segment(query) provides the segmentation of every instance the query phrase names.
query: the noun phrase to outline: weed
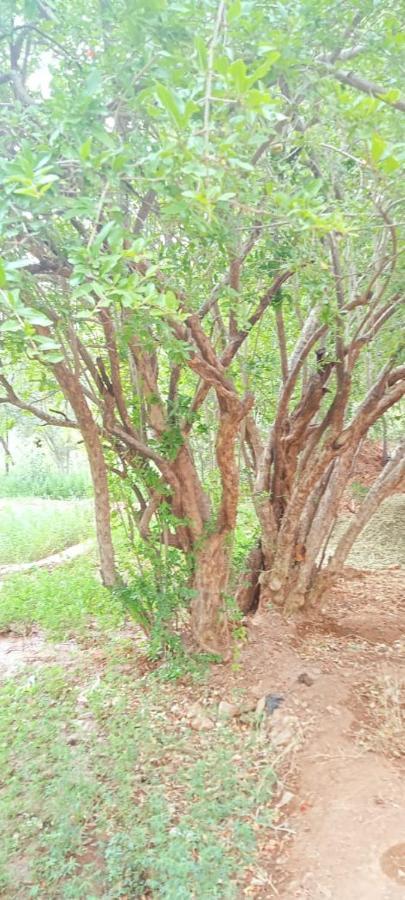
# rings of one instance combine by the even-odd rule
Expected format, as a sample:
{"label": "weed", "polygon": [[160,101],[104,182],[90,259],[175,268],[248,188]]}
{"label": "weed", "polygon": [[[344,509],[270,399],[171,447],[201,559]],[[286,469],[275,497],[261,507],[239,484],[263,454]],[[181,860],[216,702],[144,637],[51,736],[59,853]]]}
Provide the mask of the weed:
{"label": "weed", "polygon": [[93,728],[84,731],[80,720],[84,706],[77,705],[87,670],[65,671],[55,666],[38,672],[34,682],[23,672],[17,681],[8,680],[0,689],[0,761],[3,779],[0,789],[1,883],[4,898],[33,897],[82,900],[101,895],[109,900],[149,895],[172,900],[194,897],[204,900],[239,897],[245,868],[255,854],[259,810],[270,809],[274,775],[255,734],[236,731],[224,724],[205,738],[191,730],[187,722],[172,715],[173,694],[170,687],[149,679],[141,681],[121,674],[115,657],[87,693],[85,713]]}
{"label": "weed", "polygon": [[352,482],[351,486],[351,490],[353,497],[360,501],[364,499],[368,492],[369,488],[358,482]]}
{"label": "weed", "polygon": [[95,569],[89,559],[82,559],[57,568],[53,571],[39,570],[5,579],[1,591],[0,616],[0,629],[12,625],[37,625],[44,629],[51,638],[59,640],[72,636],[91,636],[94,632],[94,619],[97,619],[97,626],[100,630],[108,631],[123,622],[122,608],[112,597],[109,591],[102,586],[96,577]]}
{"label": "weed", "polygon": [[6,475],[0,473],[0,497],[18,498],[23,497],[35,497],[55,499],[90,498],[92,491],[91,485],[87,471],[64,474],[52,469],[25,464],[23,468],[14,468]]}
{"label": "weed", "polygon": [[88,501],[59,501],[34,499],[36,500],[0,500],[0,565],[32,561],[46,556],[87,538],[93,533],[93,515],[91,505]]}

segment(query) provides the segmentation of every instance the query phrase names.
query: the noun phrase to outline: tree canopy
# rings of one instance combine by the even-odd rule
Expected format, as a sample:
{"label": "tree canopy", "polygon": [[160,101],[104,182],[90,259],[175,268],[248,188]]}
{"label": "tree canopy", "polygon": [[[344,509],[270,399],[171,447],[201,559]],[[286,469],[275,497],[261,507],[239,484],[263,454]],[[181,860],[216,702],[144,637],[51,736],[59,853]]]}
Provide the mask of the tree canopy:
{"label": "tree canopy", "polygon": [[[118,579],[110,528],[110,485],[119,482],[130,521],[146,542],[155,539],[190,560],[194,635],[205,649],[226,650],[229,638],[225,606],[232,536],[237,517],[241,476],[248,488],[261,531],[260,544],[253,548],[237,595],[246,610],[262,595],[294,609],[325,584],[344,561],[348,537],[325,570],[319,562],[336,519],[337,505],[359,444],[372,426],[399,401],[404,391],[403,340],[400,327],[403,275],[399,181],[403,156],[400,127],[405,106],[397,79],[404,42],[396,3],[367,0],[362,4],[304,0],[297,2],[120,0],[61,3],[57,0],[4,1],[1,14],[0,52],[2,261],[0,269],[1,402],[17,406],[51,424],[81,430],[93,478],[101,566],[104,582],[112,587]],[[369,496],[352,534],[404,475],[401,449]]]}

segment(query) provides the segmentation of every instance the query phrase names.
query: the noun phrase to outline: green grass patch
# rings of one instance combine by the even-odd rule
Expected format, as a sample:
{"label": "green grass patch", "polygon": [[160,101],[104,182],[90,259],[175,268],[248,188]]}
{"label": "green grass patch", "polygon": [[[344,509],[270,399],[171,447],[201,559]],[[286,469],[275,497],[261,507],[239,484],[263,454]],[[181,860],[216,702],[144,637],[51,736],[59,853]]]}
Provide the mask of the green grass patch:
{"label": "green grass patch", "polygon": [[41,626],[52,639],[60,640],[74,636],[91,636],[95,620],[99,629],[106,631],[121,624],[123,620],[123,607],[97,579],[95,567],[90,558],[83,558],[63,566],[59,566],[52,571],[40,570],[5,578],[0,593],[0,629],[19,625],[23,628],[33,625]]}
{"label": "green grass patch", "polygon": [[7,475],[3,473],[0,474],[0,497],[38,497],[56,499],[86,498],[91,496],[92,488],[89,476],[86,471],[81,471],[64,474],[46,467],[28,464],[23,467],[13,467]]}
{"label": "green grass patch", "polygon": [[86,539],[94,533],[92,505],[90,501],[61,501],[38,499],[3,500],[0,503],[0,565],[37,560]]}
{"label": "green grass patch", "polygon": [[96,680],[87,668],[64,671],[56,667],[40,670],[33,678],[24,673],[0,687],[0,763],[2,774],[0,790],[0,890],[5,898],[80,900],[153,897],[166,899],[234,900],[241,895],[245,867],[254,860],[258,832],[272,822],[271,800],[274,778],[266,747],[258,731],[240,731],[222,724],[209,733],[194,733],[186,720],[172,712],[176,694],[173,687],[122,673],[122,660],[117,654]]}

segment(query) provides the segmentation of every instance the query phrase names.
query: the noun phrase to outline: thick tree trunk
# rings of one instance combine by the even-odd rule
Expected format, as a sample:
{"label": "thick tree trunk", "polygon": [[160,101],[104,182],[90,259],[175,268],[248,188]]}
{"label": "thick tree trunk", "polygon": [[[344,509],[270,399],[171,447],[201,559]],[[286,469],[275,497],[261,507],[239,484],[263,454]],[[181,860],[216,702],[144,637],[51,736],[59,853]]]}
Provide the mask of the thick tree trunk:
{"label": "thick tree trunk", "polygon": [[260,576],[264,568],[264,558],[261,541],[252,548],[247,558],[244,570],[240,576],[236,591],[236,602],[242,612],[246,614],[255,612],[258,608],[260,600]]}
{"label": "thick tree trunk", "polygon": [[58,363],[53,367],[56,376],[65,396],[73,410],[86,447],[90,468],[94,492],[96,532],[100,562],[100,571],[103,584],[107,587],[114,587],[117,582],[117,577],[111,529],[111,513],[107,472],[102,445],[97,424],[92,415],[79,381],[64,363]]}
{"label": "thick tree trunk", "polygon": [[87,434],[87,438],[83,433],[89,462],[94,492],[96,531],[100,563],[100,570],[103,583],[106,587],[114,587],[117,582],[117,575],[115,565],[115,558],[111,530],[111,513],[107,473],[101,445],[97,434],[97,441],[94,440],[94,435]]}
{"label": "thick tree trunk", "polygon": [[195,596],[192,602],[192,628],[195,639],[204,650],[220,654],[227,658],[229,643],[229,631],[227,621],[225,602],[225,594],[227,586],[229,573],[229,537],[224,533],[217,533],[209,536],[204,545],[197,553],[196,558],[194,581]]}

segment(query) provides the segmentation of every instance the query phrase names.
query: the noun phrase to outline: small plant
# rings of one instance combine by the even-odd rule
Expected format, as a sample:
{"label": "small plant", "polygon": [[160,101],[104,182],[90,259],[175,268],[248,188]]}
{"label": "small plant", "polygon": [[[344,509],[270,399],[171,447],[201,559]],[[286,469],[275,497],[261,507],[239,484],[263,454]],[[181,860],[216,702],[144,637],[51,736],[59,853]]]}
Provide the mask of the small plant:
{"label": "small plant", "polygon": [[356,499],[361,502],[367,495],[369,491],[369,488],[358,482],[353,482],[351,485],[351,490],[354,497]]}

